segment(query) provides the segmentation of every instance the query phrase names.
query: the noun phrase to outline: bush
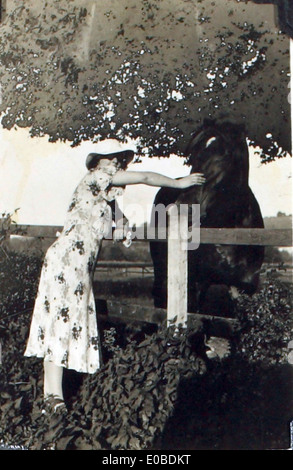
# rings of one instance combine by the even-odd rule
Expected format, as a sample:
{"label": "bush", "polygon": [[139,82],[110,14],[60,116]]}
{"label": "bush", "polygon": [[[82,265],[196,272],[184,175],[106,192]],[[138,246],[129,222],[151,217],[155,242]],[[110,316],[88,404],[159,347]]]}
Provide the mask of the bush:
{"label": "bush", "polygon": [[93,420],[89,435],[90,442],[94,448],[118,449],[140,450],[149,448],[161,433],[168,418],[172,413],[176,402],[178,385],[181,380],[190,376],[203,374],[206,369],[205,361],[200,357],[194,349],[194,335],[198,332],[171,327],[168,329],[164,328],[146,338],[141,342],[131,341],[124,349],[120,349],[102,370],[97,379],[87,381],[87,396],[84,400],[86,413]]}
{"label": "bush", "polygon": [[20,314],[28,309],[31,309],[38,289],[38,282],[42,264],[42,259],[40,256],[32,255],[29,256],[15,252],[4,252],[0,260],[0,316],[2,320],[6,316],[10,316],[14,314]]}
{"label": "bush", "polygon": [[[6,385],[0,394],[1,417],[0,422],[0,442],[10,445],[15,444],[32,449],[114,449],[123,450],[146,449],[151,447],[155,439],[159,437],[176,404],[178,383],[184,378],[203,374],[206,369],[205,362],[194,349],[192,337],[195,332],[172,328],[160,330],[137,341],[137,331],[129,328],[126,347],[122,348],[111,340],[111,331],[105,332],[109,342],[103,348],[109,347],[111,357],[96,374],[85,377],[75,396],[71,396],[68,401],[69,411],[68,419],[49,424],[41,413],[42,372],[40,361],[22,358],[21,352],[15,354],[14,347],[9,350],[9,342],[5,342],[4,361],[7,366],[2,369],[1,379]],[[19,341],[20,351],[24,350]]]}
{"label": "bush", "polygon": [[251,297],[243,295],[237,300],[237,306],[238,318],[241,324],[241,334],[239,335],[238,352],[242,358],[253,362],[260,361],[264,364],[269,365],[273,365],[287,362],[288,358],[288,344],[293,337],[292,298],[292,289],[290,285],[287,285],[269,276],[264,282],[262,288],[258,293]]}
{"label": "bush", "polygon": [[128,449],[176,448],[203,449],[224,448],[227,443],[227,435],[231,439],[230,448],[256,448],[285,446],[287,431],[286,427],[292,408],[292,400],[287,392],[290,379],[287,365],[288,343],[292,336],[292,288],[272,278],[267,279],[259,292],[252,297],[242,296],[236,301],[240,330],[233,340],[233,353],[229,358],[209,360],[205,353],[205,331],[203,326],[193,329],[158,328],[153,325],[113,323],[108,320],[100,324],[104,365],[95,375],[83,376],[67,370],[66,378],[69,412],[67,419],[48,424],[41,413],[42,373],[42,361],[23,357],[30,320],[30,308],[35,298],[42,259],[9,252],[0,262],[1,290],[1,327],[3,348],[2,363],[0,370],[1,389],[0,396],[0,445],[18,445],[33,449]]}

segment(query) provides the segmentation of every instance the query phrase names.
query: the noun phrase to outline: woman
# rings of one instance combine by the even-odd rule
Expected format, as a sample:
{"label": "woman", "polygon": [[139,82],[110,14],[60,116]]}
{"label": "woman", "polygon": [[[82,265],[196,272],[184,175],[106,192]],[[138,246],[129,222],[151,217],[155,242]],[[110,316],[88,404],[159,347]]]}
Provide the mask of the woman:
{"label": "woman", "polygon": [[100,368],[99,338],[95,310],[95,303],[92,286],[92,278],[98,253],[103,238],[108,234],[112,224],[112,215],[109,203],[122,194],[125,185],[134,184],[143,184],[160,187],[165,186],[182,189],[198,184],[203,184],[205,180],[202,174],[192,174],[176,180],[153,172],[142,172],[124,171],[133,158],[134,152],[128,150],[105,155],[93,153],[89,154],[86,161],[88,171],[75,190],[68,210],[62,233],[46,253],[42,269],[37,297],[35,303],[28,342],[24,355],[44,358],[44,399],[47,409],[53,412],[66,409],[64,401],[62,385],[63,369],[68,368],[84,373],[94,373]]}

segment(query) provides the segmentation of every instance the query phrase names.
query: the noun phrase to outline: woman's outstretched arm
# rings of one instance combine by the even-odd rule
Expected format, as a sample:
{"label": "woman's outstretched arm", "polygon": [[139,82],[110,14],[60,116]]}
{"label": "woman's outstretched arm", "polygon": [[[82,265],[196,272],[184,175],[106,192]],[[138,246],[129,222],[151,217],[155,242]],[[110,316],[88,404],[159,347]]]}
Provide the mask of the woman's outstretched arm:
{"label": "woman's outstretched arm", "polygon": [[152,186],[165,187],[169,187],[179,189],[184,189],[194,185],[202,185],[205,181],[203,174],[199,173],[194,173],[184,177],[176,179],[171,178],[158,173],[145,171],[119,171],[113,176],[112,184],[116,186],[121,186],[133,184],[144,184]]}

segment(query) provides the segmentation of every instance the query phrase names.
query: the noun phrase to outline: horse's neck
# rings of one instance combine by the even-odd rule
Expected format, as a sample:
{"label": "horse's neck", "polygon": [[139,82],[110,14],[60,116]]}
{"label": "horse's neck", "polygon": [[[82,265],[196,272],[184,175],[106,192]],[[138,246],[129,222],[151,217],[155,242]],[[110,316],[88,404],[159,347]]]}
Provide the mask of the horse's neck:
{"label": "horse's neck", "polygon": [[[232,171],[230,172],[224,171],[223,168],[215,164],[215,166],[211,163],[200,166],[197,165],[192,167],[190,173],[203,173],[206,180],[204,185],[203,185],[202,189],[205,189],[223,184],[227,185],[231,181],[233,180],[232,175],[233,177]],[[235,173],[234,176],[235,179]]]}
{"label": "horse's neck", "polygon": [[230,169],[224,161],[220,164],[216,161],[209,160],[201,165],[193,165],[191,169],[190,173],[203,173],[204,177],[206,178],[206,182],[203,186],[203,190],[210,190],[211,187],[218,187],[222,186],[229,187],[237,186],[237,188],[243,187],[243,188],[248,186],[248,173],[246,169],[243,171],[236,167],[231,166]]}

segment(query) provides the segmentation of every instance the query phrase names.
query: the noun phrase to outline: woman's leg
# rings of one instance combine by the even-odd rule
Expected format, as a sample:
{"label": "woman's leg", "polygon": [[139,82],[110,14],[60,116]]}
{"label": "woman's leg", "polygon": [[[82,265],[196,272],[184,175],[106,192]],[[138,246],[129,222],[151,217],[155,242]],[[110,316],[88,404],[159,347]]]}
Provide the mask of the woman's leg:
{"label": "woman's leg", "polygon": [[63,394],[62,382],[63,376],[63,367],[55,365],[54,362],[44,361],[44,397],[47,397],[49,395],[53,395],[59,398],[64,399]]}

